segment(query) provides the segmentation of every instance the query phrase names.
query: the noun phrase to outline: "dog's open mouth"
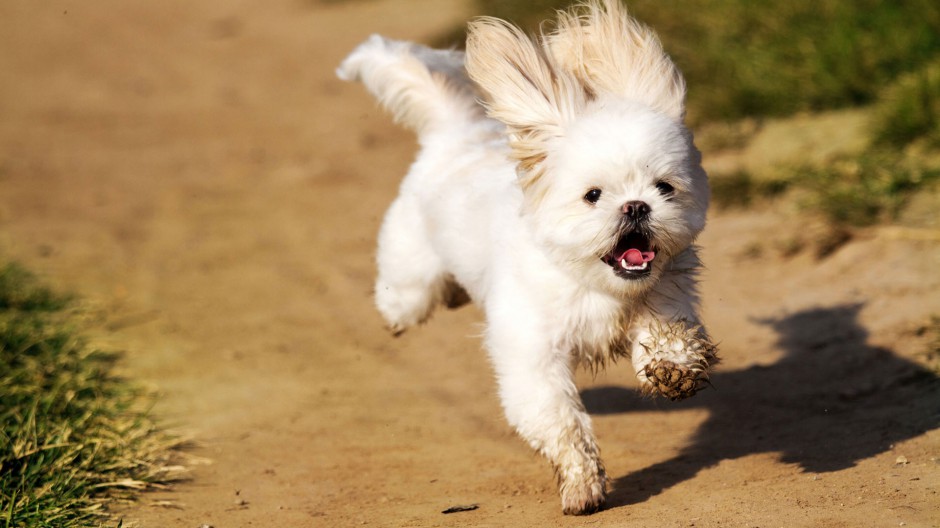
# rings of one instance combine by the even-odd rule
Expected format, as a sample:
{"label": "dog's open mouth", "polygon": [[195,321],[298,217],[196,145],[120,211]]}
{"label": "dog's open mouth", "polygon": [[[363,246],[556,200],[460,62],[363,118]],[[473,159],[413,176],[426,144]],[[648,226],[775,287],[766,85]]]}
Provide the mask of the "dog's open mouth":
{"label": "dog's open mouth", "polygon": [[618,276],[625,279],[638,279],[649,275],[656,252],[649,238],[640,231],[631,231],[621,236],[615,248],[601,259],[611,267]]}

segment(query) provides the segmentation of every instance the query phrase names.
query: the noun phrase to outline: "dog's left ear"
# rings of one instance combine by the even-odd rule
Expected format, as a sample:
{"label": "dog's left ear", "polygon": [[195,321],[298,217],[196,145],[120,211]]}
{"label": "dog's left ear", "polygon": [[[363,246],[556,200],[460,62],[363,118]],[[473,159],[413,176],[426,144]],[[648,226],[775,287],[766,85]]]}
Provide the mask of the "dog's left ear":
{"label": "dog's left ear", "polygon": [[467,42],[466,65],[468,74],[488,96],[485,102],[489,116],[506,124],[509,130],[509,140],[514,158],[518,161],[523,189],[535,182],[541,171],[536,169],[546,156],[549,141],[563,135],[564,127],[574,119],[584,106],[588,98],[585,89],[572,74],[557,67],[544,47],[534,42],[517,28],[499,19],[484,17],[470,22]]}

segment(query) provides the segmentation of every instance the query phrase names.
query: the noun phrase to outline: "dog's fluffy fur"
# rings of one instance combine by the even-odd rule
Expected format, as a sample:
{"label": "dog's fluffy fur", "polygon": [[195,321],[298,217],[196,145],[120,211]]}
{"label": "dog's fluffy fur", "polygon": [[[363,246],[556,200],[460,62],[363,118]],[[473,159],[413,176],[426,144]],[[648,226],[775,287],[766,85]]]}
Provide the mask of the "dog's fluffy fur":
{"label": "dog's fluffy fur", "polygon": [[690,132],[683,125],[685,84],[653,33],[630,18],[617,0],[593,0],[560,16],[552,32],[534,41],[506,22],[484,17],[470,23],[467,51],[439,50],[373,36],[353,51],[337,70],[341,79],[360,80],[401,123],[416,132],[422,148],[379,232],[376,305],[396,334],[426,320],[434,308],[463,291],[486,312],[485,344],[496,372],[506,418],[529,444],[549,459],[557,473],[564,513],[580,514],[595,511],[603,504],[608,482],[589,419],[572,378],[578,365],[596,368],[619,356],[629,356],[645,391],[678,399],[696,393],[716,355],[697,314],[696,272],[700,266],[693,242],[704,226],[709,191]]}

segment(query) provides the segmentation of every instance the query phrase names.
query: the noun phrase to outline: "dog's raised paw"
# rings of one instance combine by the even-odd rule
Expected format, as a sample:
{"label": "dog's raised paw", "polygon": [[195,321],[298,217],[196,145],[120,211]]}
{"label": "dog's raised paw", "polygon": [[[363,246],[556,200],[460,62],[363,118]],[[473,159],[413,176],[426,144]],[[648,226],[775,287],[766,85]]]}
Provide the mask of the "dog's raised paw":
{"label": "dog's raised paw", "polygon": [[654,360],[643,369],[647,380],[643,387],[644,392],[653,395],[660,395],[676,401],[690,397],[697,393],[707,382],[707,375],[704,370],[682,366],[668,360]]}

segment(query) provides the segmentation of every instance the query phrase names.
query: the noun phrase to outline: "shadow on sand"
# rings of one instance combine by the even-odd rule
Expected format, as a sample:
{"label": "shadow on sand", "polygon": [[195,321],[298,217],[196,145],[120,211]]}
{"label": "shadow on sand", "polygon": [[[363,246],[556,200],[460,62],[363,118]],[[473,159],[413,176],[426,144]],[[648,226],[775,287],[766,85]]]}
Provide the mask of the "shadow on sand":
{"label": "shadow on sand", "polygon": [[[780,452],[782,462],[799,464],[807,472],[831,472],[851,467],[861,460],[888,450],[893,443],[920,435],[940,426],[940,377],[886,349],[866,345],[868,332],[856,321],[861,305],[851,305],[804,311],[782,319],[766,321],[779,335],[778,345],[787,353],[776,364],[713,374],[712,383],[718,390],[708,390],[687,401],[675,404],[675,409],[706,408],[710,414],[683,450],[673,458],[616,479],[608,508],[640,503],[670,487],[695,476],[699,471],[727,460],[758,453]],[[640,398],[634,390],[618,387],[598,387],[581,392],[588,411],[595,415],[644,411],[662,411],[668,408]]]}

